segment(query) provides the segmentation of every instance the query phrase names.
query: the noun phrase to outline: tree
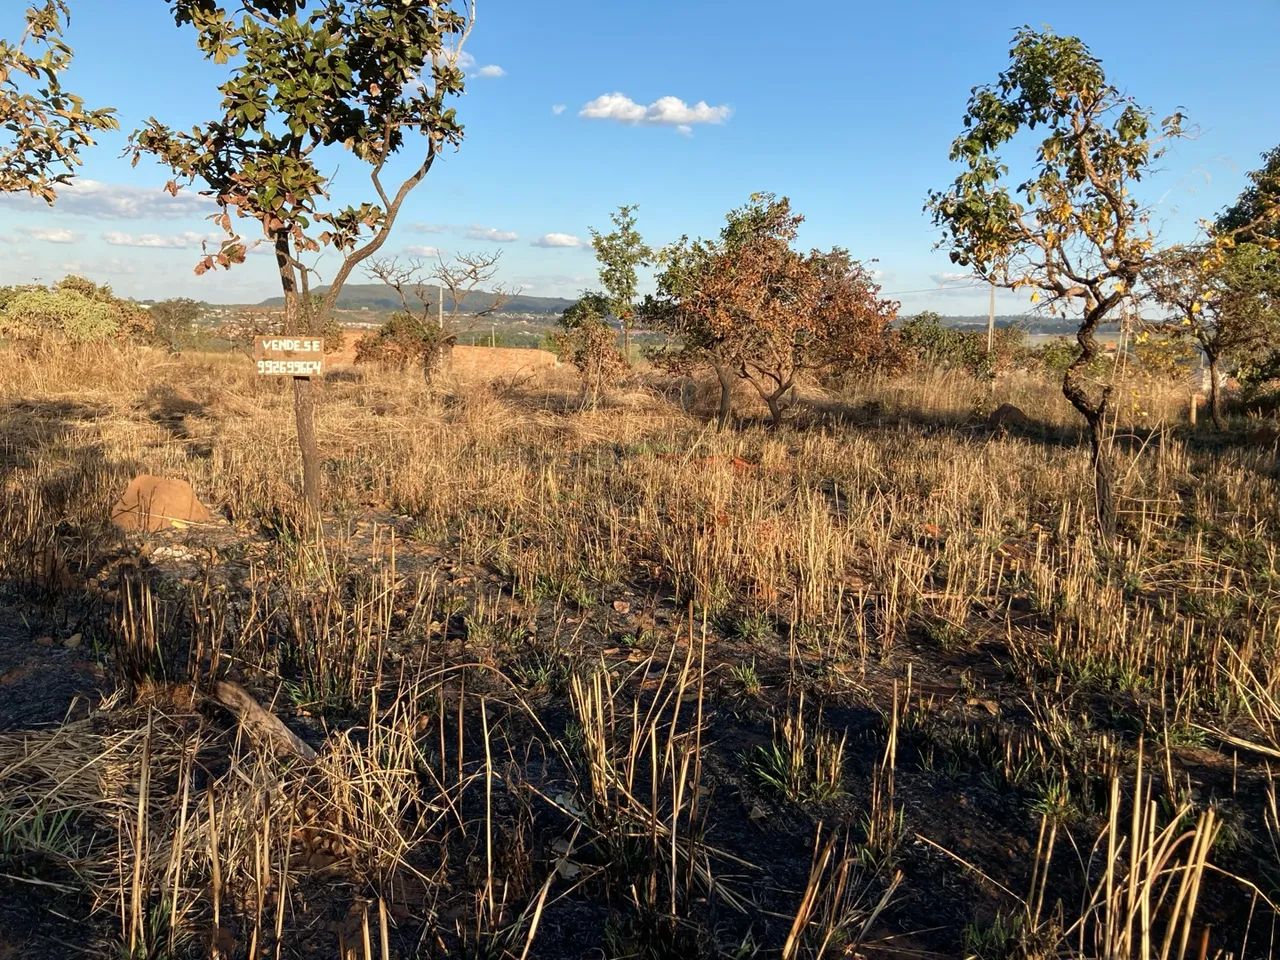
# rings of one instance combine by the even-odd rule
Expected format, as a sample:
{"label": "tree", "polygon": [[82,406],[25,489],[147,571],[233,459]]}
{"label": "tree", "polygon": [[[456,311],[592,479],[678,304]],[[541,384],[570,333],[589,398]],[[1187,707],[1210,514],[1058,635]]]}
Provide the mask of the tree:
{"label": "tree", "polygon": [[[350,274],[384,245],[406,196],[425,178],[443,148],[461,143],[463,131],[447,101],[463,92],[464,76],[457,63],[474,22],[475,0],[459,13],[451,0],[406,3],[365,0],[244,0],[229,11],[208,0],[168,0],[177,26],[192,25],[204,58],[228,66],[228,78],[221,86],[221,115],[188,131],[175,131],[153,118],[130,138],[134,161],[152,154],[174,171],[170,192],[199,181],[221,210],[214,218],[228,235],[216,253],[207,253],[196,266],[196,273],[244,262],[247,243],[233,225],[232,215],[257,222],[273,250],[284,295],[286,331],[316,333],[332,311]],[[306,503],[314,515],[321,507],[321,473],[314,423],[314,391],[310,379],[294,378],[294,398]],[[375,201],[335,208],[327,204],[332,177],[321,170],[344,151],[367,166]],[[337,255],[337,269],[321,300],[310,297],[310,268],[300,258],[327,248]],[[382,182],[388,162],[415,141],[420,145],[407,177],[393,191]]]}
{"label": "tree", "polygon": [[617,347],[613,332],[607,321],[610,300],[608,296],[600,293],[584,293],[580,299],[564,311],[560,319],[562,332],[554,336],[554,343],[561,357],[577,368],[582,378],[582,402],[584,406],[595,407],[602,393],[625,370],[626,362]]}
{"label": "tree", "polygon": [[[402,306],[374,336],[362,339],[364,360],[392,359],[398,362],[416,358],[421,365],[426,382],[431,383],[440,369],[448,365],[452,349],[463,331],[463,321],[469,320],[468,329],[478,320],[500,311],[513,294],[501,286],[491,284],[498,272],[502,252],[486,253],[461,253],[450,260],[439,254],[435,267],[429,267],[417,258],[404,261],[394,258],[372,261],[368,273],[396,291]],[[425,281],[436,280],[434,287]]]}
{"label": "tree", "polygon": [[[1015,32],[1009,67],[994,84],[975,88],[968,102],[963,131],[954,141],[949,155],[964,168],[949,189],[930,193],[928,205],[954,263],[970,268],[979,279],[1009,288],[1031,287],[1034,300],[1045,295],[1053,311],[1078,311],[1078,354],[1063,376],[1063,393],[1086,421],[1092,450],[1097,521],[1104,542],[1112,540],[1116,521],[1109,443],[1104,431],[1111,395],[1110,385],[1092,382],[1086,373],[1100,351],[1094,332],[1129,296],[1140,275],[1155,259],[1148,209],[1129,193],[1162,153],[1164,138],[1181,135],[1181,115],[1176,113],[1155,125],[1149,113],[1107,81],[1102,65],[1081,40],[1023,28]],[[1026,167],[1014,175],[1001,156],[1006,147],[1018,158],[1027,157]],[[1033,132],[1038,141],[1033,152],[1018,137]]]}
{"label": "tree", "polygon": [[599,278],[607,294],[608,310],[621,322],[622,356],[630,362],[630,342],[636,310],[635,302],[638,288],[637,267],[651,265],[654,255],[652,249],[645,243],[636,228],[635,205],[621,207],[610,216],[615,228],[611,233],[602,235],[594,229],[590,231],[593,245],[599,265]]}
{"label": "tree", "polygon": [[717,245],[701,240],[690,242],[687,237],[662,250],[657,258],[661,268],[657,279],[658,293],[647,297],[640,310],[648,325],[667,334],[667,341],[650,349],[650,359],[674,373],[688,375],[703,367],[709,367],[715,374],[720,387],[720,397],[717,414],[717,430],[724,430],[732,414],[732,394],[735,378],[731,365],[732,358],[728,338],[710,321],[714,305],[710,302],[707,280],[713,276],[713,260],[719,254]]}
{"label": "tree", "polygon": [[1214,234],[1273,247],[1280,242],[1280,145],[1262,154],[1263,166],[1247,174],[1250,182],[1236,201],[1222,212],[1214,224]]}
{"label": "tree", "polygon": [[780,424],[797,382],[806,375],[868,363],[885,346],[887,328],[896,315],[897,304],[882,298],[869,270],[841,248],[804,254],[792,248],[802,217],[792,212],[788,199],[757,193],[747,205],[730,213],[718,241],[680,242],[663,253],[658,295],[647,306],[654,323],[674,334],[675,344],[655,355],[660,362],[679,370],[706,364],[715,370],[721,385],[720,426],[728,419],[733,377],[747,381],[767,405],[774,425]]}
{"label": "tree", "polygon": [[119,127],[112,108],[87,109],[82,98],[62,89],[61,78],[73,60],[73,51],[61,37],[71,17],[66,0],[48,0],[25,10],[25,31],[16,43],[0,40],[0,131],[0,193],[25,192],[53,204],[58,186],[67,184],[80,164],[80,149],[93,145],[95,133]]}
{"label": "tree", "polygon": [[927,369],[963,369],[979,380],[993,380],[999,372],[1013,366],[1023,348],[1023,330],[1016,326],[996,327],[989,350],[987,335],[970,329],[944,326],[940,315],[932,311],[924,311],[905,320],[898,329],[899,345],[906,361]]}
{"label": "tree", "polygon": [[195,323],[200,319],[202,312],[201,303],[189,298],[174,298],[155,303],[150,308],[149,315],[153,325],[156,338],[171,349],[176,350],[191,344],[195,330]]}
{"label": "tree", "polygon": [[68,276],[51,287],[36,285],[0,290],[0,335],[15,340],[38,342],[52,340],[75,344],[101,342],[113,339],[147,341],[154,335],[150,316],[131,302],[116,297],[109,286],[98,285],[82,277]]}
{"label": "tree", "polygon": [[1212,241],[1205,244],[1178,246],[1166,251],[1145,278],[1154,301],[1172,314],[1171,318],[1148,324],[1148,328],[1198,344],[1209,370],[1211,418],[1216,428],[1223,429],[1219,372],[1223,361],[1262,360],[1280,336],[1280,256],[1252,242],[1220,246]]}

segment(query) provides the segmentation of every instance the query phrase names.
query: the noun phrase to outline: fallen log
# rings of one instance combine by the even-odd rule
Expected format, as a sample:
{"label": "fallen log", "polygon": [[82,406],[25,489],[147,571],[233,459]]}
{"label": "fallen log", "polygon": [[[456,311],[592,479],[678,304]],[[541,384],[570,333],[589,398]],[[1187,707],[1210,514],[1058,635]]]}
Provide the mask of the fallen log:
{"label": "fallen log", "polygon": [[236,716],[241,726],[252,738],[260,743],[270,743],[279,751],[310,761],[316,759],[317,753],[273,714],[264,708],[240,685],[231,681],[218,681],[213,690],[214,699]]}

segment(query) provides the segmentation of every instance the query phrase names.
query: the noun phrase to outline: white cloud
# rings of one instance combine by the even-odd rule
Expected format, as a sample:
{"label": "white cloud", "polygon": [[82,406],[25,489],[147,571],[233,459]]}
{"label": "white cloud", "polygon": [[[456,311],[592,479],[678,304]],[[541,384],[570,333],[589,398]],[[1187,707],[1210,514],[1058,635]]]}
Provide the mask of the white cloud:
{"label": "white cloud", "polygon": [[519,238],[517,232],[505,231],[491,227],[473,225],[465,230],[465,235],[468,239],[501,243],[515,242]]}
{"label": "white cloud", "polygon": [[567,106],[564,104],[556,104],[551,107],[553,115],[560,116],[567,110]]}
{"label": "white cloud", "polygon": [[443,233],[449,229],[447,225],[423,222],[416,222],[409,225],[409,229],[414,232],[432,234]]}
{"label": "white cloud", "polygon": [[498,65],[494,64],[484,66],[474,73],[474,76],[482,78],[500,78],[506,75],[505,69]]}
{"label": "white cloud", "polygon": [[[106,183],[90,179],[79,178],[60,188],[55,206],[56,212],[74,214],[103,219],[180,219],[209,214],[216,209],[213,201],[189,189],[181,191],[175,198],[160,186],[150,187]],[[0,205],[45,210],[44,202],[23,194],[0,194]]]}
{"label": "white cloud", "polygon": [[579,248],[585,245],[583,240],[575,235],[554,232],[545,234],[532,242],[532,246],[544,248]]}
{"label": "white cloud", "polygon": [[[476,61],[474,56],[470,53],[464,50],[457,57],[457,67],[465,71],[469,70],[475,65]],[[444,48],[443,53],[447,56],[453,55],[453,48]]]}
{"label": "white cloud", "polygon": [[433,259],[439,256],[441,252],[440,248],[433,246],[414,245],[405,248],[404,252],[410,256],[420,258],[429,259]]}
{"label": "white cloud", "polygon": [[81,240],[81,235],[70,230],[58,228],[45,228],[27,227],[20,230],[28,238],[45,242],[57,244],[70,244]]}
{"label": "white cloud", "polygon": [[608,119],[631,123],[638,123],[644,120],[647,114],[646,108],[620,93],[601,95],[585,105],[580,112],[579,116],[590,119]]}
{"label": "white cloud", "polygon": [[211,238],[195,232],[189,231],[177,235],[135,234],[117,231],[109,231],[102,235],[103,240],[110,245],[128,247],[160,249],[190,249],[199,247]]}
{"label": "white cloud", "polygon": [[624,94],[617,92],[598,97],[585,105],[578,114],[585,119],[609,120],[636,125],[645,124],[672,126],[687,135],[692,132],[692,126],[700,124],[723,124],[732,116],[732,110],[728,105],[713,106],[702,100],[692,105],[674,96],[663,96],[647,106],[636,102]]}
{"label": "white cloud", "polygon": [[121,276],[135,276],[138,272],[135,263],[117,258],[109,258],[92,262],[82,261],[64,261],[59,265],[60,273],[79,275],[102,282],[114,283],[115,279]]}
{"label": "white cloud", "polygon": [[727,121],[731,114],[731,109],[726,105],[712,107],[703,100],[691,106],[675,96],[665,96],[656,101],[648,107],[646,120],[656,123],[670,125],[721,124]]}

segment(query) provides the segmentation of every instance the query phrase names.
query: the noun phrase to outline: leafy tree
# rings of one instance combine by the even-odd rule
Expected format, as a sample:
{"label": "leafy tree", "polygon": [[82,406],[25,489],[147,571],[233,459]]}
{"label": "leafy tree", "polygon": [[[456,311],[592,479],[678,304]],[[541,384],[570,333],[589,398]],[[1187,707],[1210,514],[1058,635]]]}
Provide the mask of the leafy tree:
{"label": "leafy tree", "polygon": [[72,62],[73,52],[63,39],[63,32],[71,17],[66,0],[49,0],[26,8],[24,32],[16,43],[0,40],[0,148],[0,193],[25,192],[53,204],[57,187],[68,183],[80,161],[80,149],[93,145],[95,133],[119,127],[112,108],[87,109],[82,98],[63,89],[60,80]]}
{"label": "leafy tree", "polygon": [[645,322],[668,335],[666,342],[650,349],[650,359],[673,373],[688,375],[701,368],[709,367],[715,374],[721,388],[717,416],[718,429],[723,430],[732,415],[732,394],[735,378],[729,339],[710,321],[714,306],[710,298],[709,281],[719,249],[716,244],[701,240],[690,242],[687,237],[661,251],[657,258],[661,268],[657,279],[658,293],[646,297],[641,309]]}
{"label": "leafy tree", "polygon": [[1155,302],[1170,312],[1171,318],[1147,325],[1152,329],[1198,344],[1208,366],[1210,385],[1210,413],[1215,427],[1223,429],[1219,373],[1223,362],[1241,363],[1263,359],[1280,337],[1280,255],[1251,242],[1224,246],[1211,242],[1199,245],[1176,246],[1165,252],[1146,279]]}
{"label": "leafy tree", "polygon": [[376,330],[361,337],[356,343],[355,360],[356,364],[373,364],[386,368],[402,371],[414,363],[425,369],[423,330],[418,317],[406,310],[394,311]]}
{"label": "leafy tree", "polygon": [[493,286],[492,282],[498,273],[501,252],[460,254],[449,260],[440,254],[433,268],[419,259],[402,260],[394,258],[373,261],[367,272],[395,290],[402,306],[374,335],[362,339],[357,358],[363,362],[388,362],[402,368],[412,360],[420,363],[426,382],[431,383],[442,368],[448,365],[452,350],[461,334],[470,330],[475,322],[500,310],[512,294],[500,286]]}
{"label": "leafy tree", "polygon": [[1049,375],[1060,379],[1077,359],[1081,353],[1078,343],[1063,336],[1056,336],[1042,344],[1033,351],[1034,360],[1041,369]]}
{"label": "leafy tree", "polygon": [[607,234],[601,234],[594,229],[590,231],[593,245],[599,265],[599,278],[607,294],[609,310],[621,323],[623,357],[629,360],[631,334],[635,317],[638,282],[637,268],[652,264],[654,254],[636,228],[635,205],[621,207],[611,215],[615,229]]}
{"label": "leafy tree", "polygon": [[[177,25],[193,27],[204,58],[227,67],[219,116],[186,132],[172,129],[154,118],[130,138],[134,158],[152,154],[175,172],[170,191],[198,181],[221,209],[215,218],[228,236],[218,251],[202,257],[196,273],[243,262],[247,245],[231,218],[255,220],[275,255],[285,303],[286,330],[315,333],[332,310],[353,270],[383,247],[406,197],[425,178],[443,148],[461,143],[463,131],[447,101],[463,92],[464,76],[457,63],[474,21],[475,0],[459,13],[451,0],[405,3],[392,0],[246,0],[226,9],[211,0],[167,0]],[[294,399],[307,505],[315,514],[321,507],[321,473],[314,423],[314,392],[310,379],[294,378]],[[323,171],[344,151],[368,167],[373,202],[337,207],[328,204],[331,176]],[[337,269],[322,299],[310,298],[310,268],[301,258],[326,248],[337,254]],[[393,190],[382,181],[391,158],[417,143],[409,175]]]}
{"label": "leafy tree", "polygon": [[967,329],[943,326],[941,316],[932,311],[926,311],[906,319],[898,329],[899,345],[909,361],[926,368],[963,370],[980,380],[992,380],[998,372],[1013,366],[1023,349],[1023,330],[1015,326],[996,327],[991,350],[988,350],[987,334]]}
{"label": "leafy tree", "polygon": [[961,365],[965,349],[962,331],[944,326],[940,315],[933,311],[923,311],[904,320],[898,330],[900,340],[909,357],[917,364],[932,368],[947,368]]}
{"label": "leafy tree", "polygon": [[1262,154],[1263,165],[1248,174],[1250,183],[1242,192],[1237,201],[1222,212],[1214,224],[1214,234],[1273,247],[1280,242],[1280,145]]}
{"label": "leafy tree", "polygon": [[100,286],[82,277],[68,276],[52,287],[36,285],[7,289],[0,298],[3,304],[0,314],[0,335],[17,340],[38,342],[52,339],[75,344],[95,343],[113,339],[149,340],[153,334],[150,317],[133,303],[116,297],[109,286]]}
{"label": "leafy tree", "polygon": [[189,298],[174,298],[154,303],[148,312],[154,328],[155,337],[162,343],[175,350],[191,345],[195,332],[195,325],[202,315],[202,308],[199,302]]}
{"label": "leafy tree", "polygon": [[553,345],[560,356],[577,368],[582,378],[582,401],[584,405],[594,407],[602,394],[625,370],[626,362],[618,348],[612,327],[608,324],[609,296],[599,293],[585,293],[580,299],[564,311],[560,319],[561,332],[555,335]]}
{"label": "leafy tree", "polygon": [[868,363],[885,347],[887,330],[898,304],[882,299],[869,271],[841,248],[802,254],[793,247],[802,217],[792,212],[788,199],[757,193],[747,205],[730,213],[717,241],[680,242],[663,253],[658,295],[648,303],[651,321],[675,335],[673,345],[655,355],[658,360],[674,370],[710,365],[721,381],[720,425],[727,421],[733,377],[747,381],[768,406],[774,426],[780,423],[797,382],[806,375]]}
{"label": "leafy tree", "polygon": [[[1031,287],[1034,299],[1047,296],[1051,310],[1077,313],[1079,354],[1063,374],[1063,393],[1086,421],[1092,450],[1098,527],[1104,541],[1111,541],[1116,525],[1112,464],[1105,429],[1111,386],[1092,381],[1087,373],[1100,351],[1094,331],[1121,305],[1155,257],[1148,209],[1129,193],[1163,151],[1164,138],[1181,135],[1181,115],[1175,113],[1156,125],[1150,114],[1108,81],[1101,63],[1079,39],[1023,28],[1015,33],[1009,65],[994,84],[974,88],[964,119],[965,130],[953,141],[950,156],[964,168],[949,189],[931,193],[928,205],[954,263],[971,268],[978,278],[1008,288]],[[1001,153],[1011,147],[1011,159],[1024,164],[1015,174]],[[1033,151],[1019,139],[1019,133],[1038,138]]]}

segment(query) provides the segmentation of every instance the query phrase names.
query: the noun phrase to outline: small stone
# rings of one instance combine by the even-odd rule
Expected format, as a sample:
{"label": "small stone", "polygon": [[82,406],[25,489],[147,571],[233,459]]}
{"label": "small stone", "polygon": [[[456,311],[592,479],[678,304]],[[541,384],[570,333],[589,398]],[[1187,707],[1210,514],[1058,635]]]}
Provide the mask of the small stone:
{"label": "small stone", "polygon": [[46,635],[37,638],[34,642],[38,645],[48,647],[52,647],[54,644],[54,637]]}
{"label": "small stone", "polygon": [[82,634],[78,632],[71,635],[64,640],[63,643],[64,648],[73,650],[79,648],[82,643]]}
{"label": "small stone", "polygon": [[631,606],[628,602],[621,600],[615,600],[612,604],[614,610],[620,614],[626,614],[630,612]]}
{"label": "small stone", "polygon": [[563,878],[569,880],[576,878],[581,872],[581,866],[566,859],[561,859],[557,861],[556,868],[558,874]]}

